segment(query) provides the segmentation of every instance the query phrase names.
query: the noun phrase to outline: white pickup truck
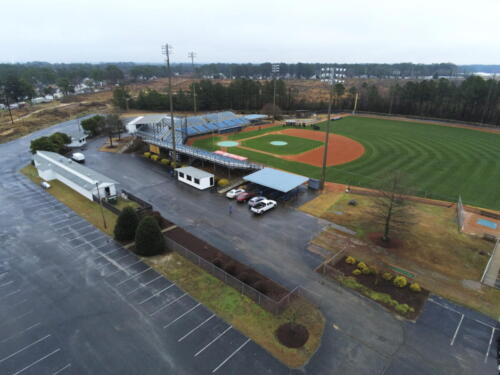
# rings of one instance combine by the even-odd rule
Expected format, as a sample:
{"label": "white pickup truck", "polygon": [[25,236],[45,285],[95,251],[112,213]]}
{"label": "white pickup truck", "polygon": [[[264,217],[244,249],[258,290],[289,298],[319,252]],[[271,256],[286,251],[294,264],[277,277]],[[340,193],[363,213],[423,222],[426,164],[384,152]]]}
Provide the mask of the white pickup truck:
{"label": "white pickup truck", "polygon": [[258,203],[254,206],[249,209],[255,214],[262,214],[276,207],[277,206],[277,202],[273,200],[267,200],[267,199]]}

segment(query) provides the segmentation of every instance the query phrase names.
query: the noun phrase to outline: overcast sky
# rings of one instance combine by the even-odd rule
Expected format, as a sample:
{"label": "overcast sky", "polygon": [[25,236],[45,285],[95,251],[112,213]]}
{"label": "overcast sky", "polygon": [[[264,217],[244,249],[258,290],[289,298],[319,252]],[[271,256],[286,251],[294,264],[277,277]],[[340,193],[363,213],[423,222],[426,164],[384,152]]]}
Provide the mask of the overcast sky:
{"label": "overcast sky", "polygon": [[189,51],[196,51],[198,62],[334,62],[347,63],[378,62],[382,63],[405,62],[426,63],[439,62],[500,64],[500,0],[459,1],[455,0],[300,0],[213,0],[209,1],[195,0],[172,1],[168,0],[17,0],[5,2],[1,5],[0,42],[0,62],[44,61],[53,62],[109,62],[113,61],[162,62],[160,45],[167,42],[174,46],[172,61],[185,63]]}

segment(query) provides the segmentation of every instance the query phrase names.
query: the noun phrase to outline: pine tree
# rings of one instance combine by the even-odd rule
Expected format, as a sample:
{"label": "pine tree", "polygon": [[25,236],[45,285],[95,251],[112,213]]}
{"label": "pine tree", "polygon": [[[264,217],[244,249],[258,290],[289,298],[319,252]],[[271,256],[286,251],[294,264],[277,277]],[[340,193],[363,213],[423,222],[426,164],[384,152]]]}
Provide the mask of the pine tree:
{"label": "pine tree", "polygon": [[137,229],[135,239],[135,252],[140,255],[145,256],[151,256],[159,254],[164,251],[165,245],[165,240],[159,226],[157,222],[152,216],[147,216],[141,220]]}
{"label": "pine tree", "polygon": [[137,213],[132,207],[128,206],[123,209],[118,218],[114,230],[114,236],[116,240],[121,241],[130,241],[134,240],[137,228],[139,223],[139,219]]}

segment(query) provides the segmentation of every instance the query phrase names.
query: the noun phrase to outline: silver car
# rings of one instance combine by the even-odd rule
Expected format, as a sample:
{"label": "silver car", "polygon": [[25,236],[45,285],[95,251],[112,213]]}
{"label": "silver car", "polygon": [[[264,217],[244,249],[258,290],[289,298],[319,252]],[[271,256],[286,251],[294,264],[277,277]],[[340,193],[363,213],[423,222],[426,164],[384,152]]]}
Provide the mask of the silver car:
{"label": "silver car", "polygon": [[257,196],[252,198],[248,201],[248,206],[251,207],[253,207],[259,203],[267,199],[263,196]]}

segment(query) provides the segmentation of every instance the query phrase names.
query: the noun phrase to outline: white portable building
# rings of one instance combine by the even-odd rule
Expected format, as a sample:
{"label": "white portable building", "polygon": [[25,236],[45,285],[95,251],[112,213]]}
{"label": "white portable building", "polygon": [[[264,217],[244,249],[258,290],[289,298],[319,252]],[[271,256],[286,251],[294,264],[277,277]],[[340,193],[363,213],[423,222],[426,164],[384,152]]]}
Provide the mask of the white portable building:
{"label": "white portable building", "polygon": [[104,198],[109,198],[117,196],[117,182],[91,169],[73,161],[57,153],[45,151],[38,151],[34,156],[34,163],[40,177],[47,181],[58,180],[87,198],[92,201],[94,196]]}
{"label": "white portable building", "polygon": [[176,170],[178,180],[196,188],[202,190],[209,188],[214,186],[214,175],[203,170],[188,166],[188,167],[175,168],[175,172]]}

